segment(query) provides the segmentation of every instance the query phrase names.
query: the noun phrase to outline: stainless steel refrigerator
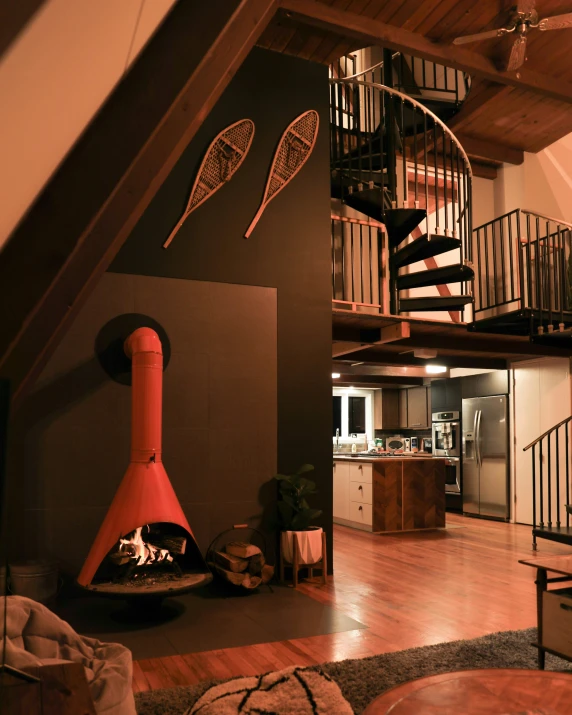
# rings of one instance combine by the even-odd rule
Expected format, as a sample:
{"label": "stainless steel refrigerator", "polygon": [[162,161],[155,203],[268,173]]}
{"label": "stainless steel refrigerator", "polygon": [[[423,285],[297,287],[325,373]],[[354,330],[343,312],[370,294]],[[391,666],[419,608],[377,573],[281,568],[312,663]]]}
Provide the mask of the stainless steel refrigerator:
{"label": "stainless steel refrigerator", "polygon": [[463,463],[462,488],[463,512],[480,516],[504,519],[509,519],[509,462],[508,395],[489,397],[462,399],[462,457]]}

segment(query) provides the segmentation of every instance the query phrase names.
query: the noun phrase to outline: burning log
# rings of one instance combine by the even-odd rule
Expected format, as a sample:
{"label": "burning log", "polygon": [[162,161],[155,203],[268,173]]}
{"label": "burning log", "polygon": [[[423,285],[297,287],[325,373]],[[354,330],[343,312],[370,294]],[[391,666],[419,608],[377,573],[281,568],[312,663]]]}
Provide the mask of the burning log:
{"label": "burning log", "polygon": [[172,536],[150,535],[147,541],[160,548],[167,549],[172,554],[182,555],[186,553],[187,538],[180,536]]}
{"label": "burning log", "polygon": [[121,569],[115,577],[116,582],[124,583],[135,575],[136,569],[143,567],[154,567],[161,564],[170,564],[178,577],[182,576],[182,571],[168,549],[157,546],[149,541],[145,541],[142,535],[143,527],[139,527],[133,531],[119,539],[117,549],[109,555],[110,560]]}

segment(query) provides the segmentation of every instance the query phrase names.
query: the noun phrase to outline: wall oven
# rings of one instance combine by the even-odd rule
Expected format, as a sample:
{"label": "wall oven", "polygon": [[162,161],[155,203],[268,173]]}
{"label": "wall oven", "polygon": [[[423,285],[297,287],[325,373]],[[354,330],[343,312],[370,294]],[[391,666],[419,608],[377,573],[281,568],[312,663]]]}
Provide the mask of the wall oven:
{"label": "wall oven", "polygon": [[454,457],[445,459],[445,493],[460,494],[461,492],[461,459]]}
{"label": "wall oven", "polygon": [[433,452],[434,456],[447,457],[461,457],[461,432],[460,415],[458,411],[450,411],[448,412],[438,412],[432,414],[432,432]]}

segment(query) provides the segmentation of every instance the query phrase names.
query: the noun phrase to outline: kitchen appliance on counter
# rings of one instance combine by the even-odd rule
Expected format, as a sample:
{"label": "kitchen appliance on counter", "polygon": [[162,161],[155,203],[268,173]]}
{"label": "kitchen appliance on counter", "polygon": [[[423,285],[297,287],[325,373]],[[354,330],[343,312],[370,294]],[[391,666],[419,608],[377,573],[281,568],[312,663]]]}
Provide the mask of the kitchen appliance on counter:
{"label": "kitchen appliance on counter", "polygon": [[462,438],[463,484],[462,500],[464,513],[505,520],[509,519],[509,480],[508,443],[509,439],[508,420],[508,395],[464,399],[462,405],[463,434]]}
{"label": "kitchen appliance on counter", "polygon": [[421,438],[421,451],[427,453],[432,454],[433,452],[432,438]]}
{"label": "kitchen appliance on counter", "polygon": [[434,456],[445,457],[460,457],[461,453],[461,430],[460,415],[458,411],[451,411],[447,412],[438,412],[432,414],[432,434],[433,452]]}
{"label": "kitchen appliance on counter", "polygon": [[392,453],[398,450],[405,451],[405,440],[398,436],[395,437],[389,438],[386,440],[387,450],[388,452]]}

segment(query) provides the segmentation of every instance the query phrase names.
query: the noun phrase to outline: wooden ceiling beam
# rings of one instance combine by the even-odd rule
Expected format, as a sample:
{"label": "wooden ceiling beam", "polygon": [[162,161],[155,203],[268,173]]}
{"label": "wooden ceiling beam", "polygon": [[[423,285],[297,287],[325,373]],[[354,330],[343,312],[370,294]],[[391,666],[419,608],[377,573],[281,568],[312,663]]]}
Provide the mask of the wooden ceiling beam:
{"label": "wooden ceiling beam", "polygon": [[[83,304],[111,262],[277,10],[277,0],[213,0],[209,3],[178,2],[121,84],[115,90],[10,239],[0,256],[0,283],[4,290],[0,316],[3,328],[0,338],[0,373],[12,381],[14,402],[18,401],[36,378]],[[92,191],[79,192],[78,187],[92,185]],[[189,30],[197,30],[189,42]]]}
{"label": "wooden ceiling beam", "polygon": [[42,5],[44,4],[45,0],[17,0],[14,2],[8,2],[0,3],[0,57],[4,54]]}
{"label": "wooden ceiling beam", "polygon": [[[405,381],[411,378],[418,378],[425,379],[429,378],[424,367],[383,366],[367,363],[352,364],[350,361],[334,360],[332,367],[332,372],[339,372],[345,375],[357,375],[368,376],[377,378],[384,377],[395,377]],[[442,377],[447,377],[449,373],[443,373]]]}
{"label": "wooden ceiling beam", "polygon": [[473,159],[484,161],[489,161],[519,165],[524,162],[524,151],[509,147],[504,144],[498,144],[467,135],[458,132],[455,134],[468,155],[472,163]]}
{"label": "wooden ceiling beam", "polygon": [[[553,357],[570,357],[570,352],[567,348],[532,342],[528,340],[516,339],[509,336],[489,333],[471,332],[464,331],[459,335],[441,335],[435,332],[428,334],[413,334],[410,338],[399,341],[398,345],[405,349],[425,348],[445,351],[450,350],[465,352],[469,355],[477,355],[485,353],[493,353],[506,355],[508,359],[520,359],[544,356]],[[363,338],[368,335],[368,331],[347,326],[333,326],[333,341],[364,342]],[[361,354],[358,359],[362,362],[367,362]],[[353,369],[361,371],[362,365]]]}
{"label": "wooden ceiling beam", "polygon": [[332,346],[332,357],[334,358],[353,353],[373,346],[398,341],[409,338],[410,334],[410,324],[405,321],[401,321],[381,328],[360,331],[360,339],[357,341],[346,341],[334,342]]}
{"label": "wooden ceiling beam", "polygon": [[471,165],[473,176],[483,178],[490,180],[493,180],[497,178],[497,167],[491,164],[482,163],[474,160],[470,156]]}
{"label": "wooden ceiling beam", "polygon": [[523,67],[511,72],[499,71],[492,60],[476,52],[455,45],[436,42],[419,34],[361,15],[313,0],[279,0],[280,5],[289,16],[301,22],[349,37],[355,38],[366,44],[384,46],[465,71],[491,81],[536,92],[563,102],[572,103],[572,84],[559,78],[548,76]]}
{"label": "wooden ceiling beam", "polygon": [[394,387],[404,385],[421,386],[425,383],[423,377],[391,376],[355,375],[355,374],[341,372],[340,377],[332,380],[333,387],[338,386],[353,385],[361,387],[379,388],[386,387]]}
{"label": "wooden ceiling beam", "polygon": [[[492,369],[507,369],[507,360],[503,359],[480,356],[477,354],[472,356],[440,355],[430,362],[449,367],[458,367]],[[391,353],[379,351],[374,348],[370,348],[360,352],[359,359],[370,364],[383,365],[420,366],[425,366],[429,363],[426,359],[416,358],[411,353],[405,354]]]}

